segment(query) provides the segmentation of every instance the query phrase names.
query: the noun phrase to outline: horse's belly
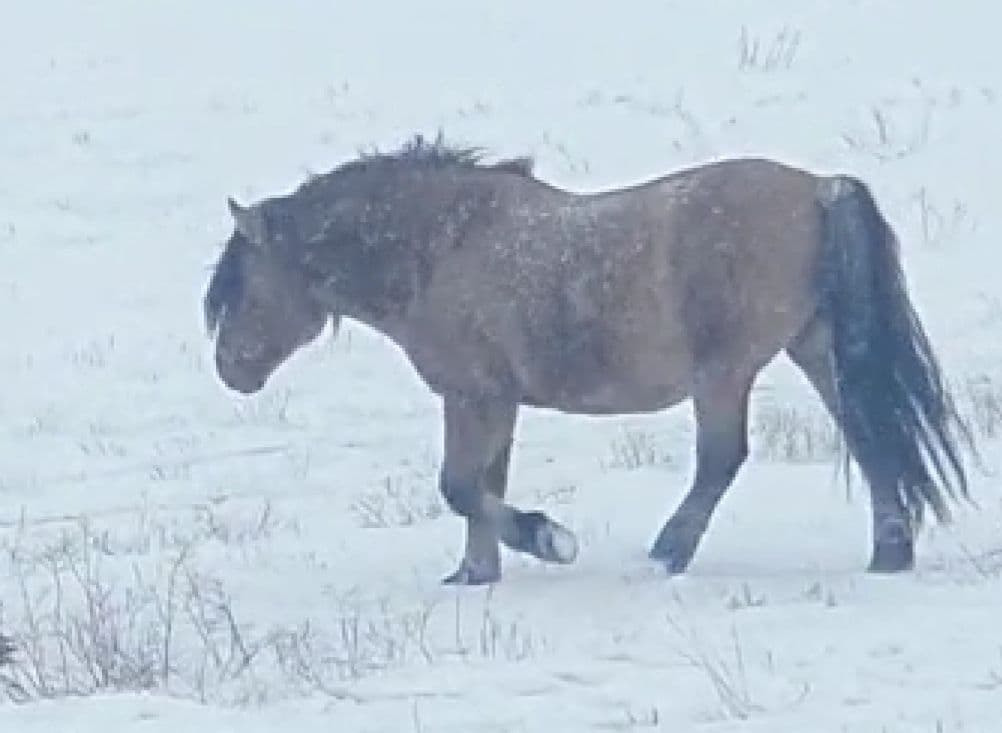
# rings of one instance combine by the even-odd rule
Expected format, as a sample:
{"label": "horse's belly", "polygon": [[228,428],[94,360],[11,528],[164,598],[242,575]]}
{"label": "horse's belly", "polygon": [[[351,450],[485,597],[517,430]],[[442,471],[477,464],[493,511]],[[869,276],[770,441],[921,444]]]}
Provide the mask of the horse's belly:
{"label": "horse's belly", "polygon": [[631,323],[623,324],[607,320],[596,320],[578,324],[562,333],[550,333],[521,355],[515,372],[525,391],[532,394],[531,402],[570,413],[605,414],[653,412],[675,405],[688,397],[691,390],[691,362],[683,336],[675,325],[661,317],[652,327],[641,328]]}
{"label": "horse's belly", "polygon": [[688,398],[690,394],[689,385],[675,384],[641,384],[634,381],[623,381],[609,379],[593,385],[565,385],[546,394],[526,395],[523,400],[523,404],[553,409],[572,414],[606,415],[655,412],[676,405]]}

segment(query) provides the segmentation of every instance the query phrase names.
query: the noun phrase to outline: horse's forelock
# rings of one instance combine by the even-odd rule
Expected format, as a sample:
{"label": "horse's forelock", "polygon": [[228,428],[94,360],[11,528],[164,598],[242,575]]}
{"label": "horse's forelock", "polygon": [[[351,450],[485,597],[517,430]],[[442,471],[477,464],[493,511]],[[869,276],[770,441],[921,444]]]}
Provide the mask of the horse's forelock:
{"label": "horse's forelock", "polygon": [[233,232],[215,265],[203,302],[205,325],[210,336],[214,335],[227,308],[235,304],[240,296],[242,285],[242,270],[240,262],[248,242],[237,232]]}

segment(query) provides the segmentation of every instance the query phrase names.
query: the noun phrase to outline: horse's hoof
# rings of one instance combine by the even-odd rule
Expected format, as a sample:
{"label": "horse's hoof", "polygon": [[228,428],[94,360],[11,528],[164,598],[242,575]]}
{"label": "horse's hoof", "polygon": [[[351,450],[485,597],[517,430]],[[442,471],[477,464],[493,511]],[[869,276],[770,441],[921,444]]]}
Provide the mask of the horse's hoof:
{"label": "horse's hoof", "polygon": [[442,583],[446,585],[464,585],[473,586],[490,584],[498,582],[501,576],[500,568],[475,567],[464,560],[456,571],[442,579]]}
{"label": "horse's hoof", "polygon": [[693,553],[683,551],[677,548],[658,543],[654,545],[648,553],[648,558],[661,564],[669,575],[680,575],[686,572],[691,561]]}
{"label": "horse's hoof", "polygon": [[696,552],[704,530],[704,524],[695,522],[689,522],[673,517],[660,531],[648,554],[649,558],[663,565],[670,575],[677,575],[686,572]]}
{"label": "horse's hoof", "polygon": [[681,559],[670,557],[651,557],[664,567],[666,573],[671,576],[677,576],[685,574],[688,568],[689,562]]}
{"label": "horse's hoof", "polygon": [[896,542],[877,546],[866,572],[874,574],[892,574],[910,571],[914,568],[914,549],[910,543]]}
{"label": "horse's hoof", "polygon": [[529,554],[544,562],[568,564],[576,559],[578,552],[578,541],[571,531],[549,518],[544,512],[538,511],[518,512],[515,522],[515,531],[513,535],[502,538],[506,545],[513,550]]}
{"label": "horse's hoof", "polygon": [[546,523],[537,528],[536,537],[536,557],[544,561],[562,564],[570,564],[576,559],[579,551],[579,546],[576,536],[570,530],[548,519]]}

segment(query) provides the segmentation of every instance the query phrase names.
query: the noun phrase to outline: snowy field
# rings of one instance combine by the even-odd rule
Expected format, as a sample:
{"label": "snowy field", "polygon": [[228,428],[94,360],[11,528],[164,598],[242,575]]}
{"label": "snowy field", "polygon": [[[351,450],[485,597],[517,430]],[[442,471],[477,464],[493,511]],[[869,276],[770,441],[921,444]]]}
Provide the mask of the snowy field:
{"label": "snowy field", "polygon": [[[1002,97],[998,9],[989,1],[551,2],[163,2],[6,1],[0,65],[0,630],[18,643],[11,662],[0,667],[0,731],[318,731],[399,733],[645,731],[868,733],[993,732],[1002,726],[1002,286]],[[522,508],[542,507],[577,531],[583,550],[574,566],[552,567],[506,553],[504,581],[493,588],[449,588],[438,584],[461,554],[463,523],[444,510],[435,490],[441,431],[439,406],[388,341],[355,325],[299,354],[254,399],[237,398],[215,379],[200,303],[210,268],[231,228],[225,196],[248,200],[286,190],[368,147],[395,148],[414,133],[441,130],[455,143],[485,146],[492,156],[534,154],[540,177],[582,192],[622,185],[711,158],[752,153],[866,179],[901,238],[909,284],[964,413],[974,426],[984,465],[971,470],[975,507],[959,505],[954,526],[923,531],[916,572],[894,577],[868,576],[869,516],[862,486],[841,481],[831,429],[813,393],[783,358],[763,372],[753,401],[753,456],[720,509],[687,576],[671,579],[645,558],[648,544],[688,485],[693,445],[688,404],[659,415],[590,419],[526,410],[519,426],[509,496]]]}

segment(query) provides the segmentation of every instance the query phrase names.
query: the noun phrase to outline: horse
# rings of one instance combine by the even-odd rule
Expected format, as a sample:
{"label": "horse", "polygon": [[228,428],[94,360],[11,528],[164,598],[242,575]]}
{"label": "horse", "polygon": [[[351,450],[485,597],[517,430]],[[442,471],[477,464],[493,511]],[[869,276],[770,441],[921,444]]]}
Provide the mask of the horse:
{"label": "horse", "polygon": [[685,573],[717,507],[748,457],[748,400],[757,374],[782,351],[803,371],[838,428],[847,460],[854,459],[868,487],[872,521],[871,573],[897,573],[914,568],[916,533],[928,507],[942,524],[952,520],[946,497],[968,496],[968,484],[958,438],[968,436],[908,292],[895,233],[863,180],[845,173],[819,174],[759,156],[723,159],[675,171],[627,187],[583,193],[560,188],[535,177],[531,157],[487,161],[483,148],[449,145],[440,134],[432,141],[418,135],[393,152],[367,151],[280,194],[246,205],[226,199],[234,229],[213,269],[202,303],[218,377],[227,388],[244,395],[260,391],[274,371],[327,326],[347,318],[365,324],[399,346],[426,387],[441,399],[444,441],[438,488],[451,512],[465,519],[465,548],[458,568],[441,582],[474,585],[501,580],[500,544],[548,563],[571,564],[579,553],[576,534],[541,511],[523,510],[505,501],[514,430],[520,407],[546,408],[567,414],[611,415],[661,411],[691,399],[696,429],[694,474],[683,499],[661,527],[648,554],[671,574]]}

